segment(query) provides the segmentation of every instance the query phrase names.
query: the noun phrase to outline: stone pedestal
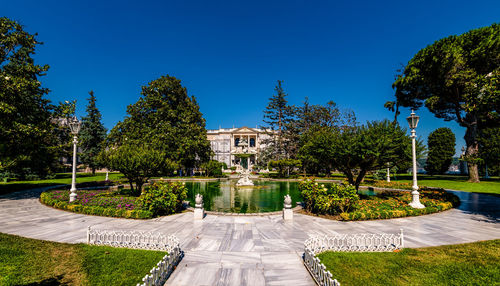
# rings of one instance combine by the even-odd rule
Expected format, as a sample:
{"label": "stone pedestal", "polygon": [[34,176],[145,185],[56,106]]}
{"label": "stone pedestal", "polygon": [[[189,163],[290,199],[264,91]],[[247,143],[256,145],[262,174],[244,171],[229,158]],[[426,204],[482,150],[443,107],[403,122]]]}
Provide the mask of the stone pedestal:
{"label": "stone pedestal", "polygon": [[197,220],[202,220],[204,217],[204,209],[202,208],[195,208],[194,213],[194,219]]}
{"label": "stone pedestal", "polygon": [[291,203],[292,203],[291,197],[289,195],[285,195],[287,196],[284,196],[284,202],[283,215],[283,219],[286,220],[293,220],[293,212]]}
{"label": "stone pedestal", "polygon": [[204,217],[203,198],[203,196],[199,194],[197,194],[195,200],[195,201],[194,220],[202,220]]}

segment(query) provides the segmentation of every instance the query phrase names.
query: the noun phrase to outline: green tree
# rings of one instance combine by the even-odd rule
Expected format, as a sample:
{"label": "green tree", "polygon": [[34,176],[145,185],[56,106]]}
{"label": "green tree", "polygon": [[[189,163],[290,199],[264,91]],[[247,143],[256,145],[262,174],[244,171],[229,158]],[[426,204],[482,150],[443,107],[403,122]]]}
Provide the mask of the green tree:
{"label": "green tree", "polygon": [[428,142],[428,156],[425,168],[428,173],[432,175],[435,174],[441,174],[445,173],[448,169],[453,159],[455,152],[455,136],[451,129],[447,128],[438,128],[429,134],[427,144]]}
{"label": "green tree", "polygon": [[151,177],[160,175],[163,170],[174,170],[177,165],[168,159],[165,159],[165,153],[155,148],[153,148],[148,144],[141,143],[139,140],[135,142],[131,142],[102,151],[99,156],[99,160],[106,166],[112,170],[116,170],[122,173],[128,180],[133,194],[139,196],[142,191],[142,187],[147,181]]}
{"label": "green tree", "polygon": [[209,160],[211,161],[206,162],[201,165],[201,167],[205,172],[205,176],[218,177],[222,177],[223,175],[222,168],[226,169],[228,167],[225,163],[214,160]]}
{"label": "green tree", "polygon": [[296,159],[280,159],[282,160],[269,161],[268,166],[269,164],[269,168],[274,168],[278,169],[279,175],[281,177],[289,176],[290,172],[297,168],[301,168],[301,161]]}
{"label": "green tree", "polygon": [[7,171],[16,172],[21,176],[25,175],[25,169],[40,175],[44,175],[48,173],[54,160],[54,155],[50,150],[52,123],[50,119],[52,107],[49,100],[45,98],[49,90],[43,87],[39,80],[49,68],[49,66],[35,64],[34,56],[36,46],[42,44],[35,38],[37,34],[28,34],[20,24],[5,17],[0,17],[0,171]]}
{"label": "green tree", "polygon": [[407,161],[411,160],[411,140],[406,134],[406,130],[402,128],[397,124],[385,120],[369,122],[365,125],[355,127],[338,131],[334,131],[334,142],[331,146],[331,154],[332,166],[343,173],[347,177],[349,184],[354,185],[358,189],[360,184],[368,172],[394,166],[403,161]]}
{"label": "green tree", "polygon": [[335,142],[335,131],[330,127],[321,127],[317,126],[312,128],[301,136],[301,146],[298,157],[302,162],[305,171],[310,174],[317,174],[322,171],[329,175],[332,168],[333,152],[332,147]]}
{"label": "green tree", "polygon": [[479,157],[482,159],[484,166],[488,168],[490,174],[497,173],[495,174],[500,174],[500,127],[492,127],[490,128],[481,129],[478,140],[479,144]]}
{"label": "green tree", "polygon": [[500,90],[499,86],[500,78],[500,25],[494,24],[490,26],[473,30],[458,36],[451,36],[440,40],[419,51],[408,63],[403,72],[394,83],[396,101],[399,106],[418,108],[424,105],[437,117],[449,121],[453,120],[466,129],[464,138],[467,146],[466,155],[469,172],[469,182],[479,182],[478,167],[479,152],[478,135],[482,128],[500,125]]}
{"label": "green tree", "polygon": [[287,135],[287,126],[294,126],[290,124],[293,119],[294,107],[289,105],[287,99],[286,100],[287,95],[284,91],[281,80],[278,80],[275,89],[276,94],[269,98],[269,102],[268,105],[264,111],[264,123],[266,124],[265,128],[271,139],[268,140],[264,143],[272,148],[276,152],[273,157],[277,160],[284,158],[288,156],[287,148],[286,144],[291,142],[286,139]]}
{"label": "green tree", "polygon": [[204,119],[194,96],[189,97],[186,88],[181,85],[181,81],[168,75],[159,78],[142,87],[142,97],[134,104],[128,106],[127,111],[128,116],[123,121],[118,123],[111,131],[108,137],[108,144],[122,144],[126,141],[146,141],[150,143],[151,147],[160,151],[165,155],[165,159],[174,162],[181,168],[189,170],[209,160],[212,153],[206,132]]}
{"label": "green tree", "polygon": [[103,147],[103,143],[106,137],[106,129],[101,122],[101,114],[96,105],[96,98],[93,91],[89,92],[88,104],[86,109],[87,115],[82,118],[82,125],[79,137],[82,150],[81,157],[82,162],[91,168],[93,174],[95,174],[95,170],[101,166],[98,156]]}

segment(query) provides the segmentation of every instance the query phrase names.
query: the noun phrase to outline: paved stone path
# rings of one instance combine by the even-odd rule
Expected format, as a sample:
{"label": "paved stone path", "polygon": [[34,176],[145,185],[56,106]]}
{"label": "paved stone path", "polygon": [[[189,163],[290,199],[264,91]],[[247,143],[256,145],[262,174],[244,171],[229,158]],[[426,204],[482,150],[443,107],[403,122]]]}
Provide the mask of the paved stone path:
{"label": "paved stone path", "polygon": [[163,232],[176,235],[180,240],[185,256],[165,285],[192,285],[315,285],[302,264],[303,242],[309,235],[320,234],[369,233],[396,233],[403,228],[406,247],[416,247],[463,243],[500,238],[500,197],[475,193],[455,192],[462,200],[461,207],[441,213],[423,216],[385,220],[353,222],[345,222],[333,221],[305,215],[295,214],[293,222],[284,222],[280,216],[208,216],[202,221],[193,221],[193,213],[184,213],[145,221],[82,215],[58,210],[42,205],[38,200],[41,189],[19,192],[0,197],[0,232],[38,239],[72,243],[85,242],[87,226],[106,229],[131,229]]}

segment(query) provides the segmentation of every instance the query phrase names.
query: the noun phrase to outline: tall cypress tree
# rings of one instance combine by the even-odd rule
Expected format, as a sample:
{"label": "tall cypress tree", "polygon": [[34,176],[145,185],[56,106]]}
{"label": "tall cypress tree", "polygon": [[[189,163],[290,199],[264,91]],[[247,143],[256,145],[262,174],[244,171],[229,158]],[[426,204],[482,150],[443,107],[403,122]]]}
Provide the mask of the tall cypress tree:
{"label": "tall cypress tree", "polygon": [[86,110],[87,114],[88,115],[82,118],[82,126],[79,138],[80,138],[82,150],[81,157],[82,162],[90,167],[92,171],[92,174],[95,174],[95,170],[101,166],[97,157],[102,148],[102,145],[106,136],[106,129],[101,122],[101,114],[96,105],[96,98],[93,91],[89,92],[88,104]]}
{"label": "tall cypress tree", "polygon": [[293,118],[293,107],[288,105],[288,102],[286,98],[287,95],[284,91],[281,80],[278,80],[275,89],[275,93],[269,100],[268,105],[264,111],[264,122],[267,126],[266,129],[271,137],[270,142],[264,142],[267,146],[272,148],[275,159],[280,159],[287,154],[286,147],[284,143],[286,135],[286,130]]}
{"label": "tall cypress tree", "polygon": [[451,129],[447,128],[439,128],[429,134],[428,139],[428,148],[429,152],[425,168],[429,174],[441,174],[447,171],[452,161],[453,157],[455,153],[455,136]]}

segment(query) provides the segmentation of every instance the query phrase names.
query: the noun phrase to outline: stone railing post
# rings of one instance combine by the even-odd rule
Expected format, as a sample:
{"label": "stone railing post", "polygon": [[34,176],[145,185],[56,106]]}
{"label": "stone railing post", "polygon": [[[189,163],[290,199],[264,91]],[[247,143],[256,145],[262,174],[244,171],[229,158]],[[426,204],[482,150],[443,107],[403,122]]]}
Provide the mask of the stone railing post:
{"label": "stone railing post", "polygon": [[285,195],[287,196],[284,196],[284,202],[283,215],[283,219],[286,220],[293,220],[292,201],[290,196],[289,195]]}
{"label": "stone railing post", "polygon": [[202,220],[204,217],[203,198],[203,196],[199,194],[197,194],[195,200],[195,201],[194,220]]}

